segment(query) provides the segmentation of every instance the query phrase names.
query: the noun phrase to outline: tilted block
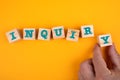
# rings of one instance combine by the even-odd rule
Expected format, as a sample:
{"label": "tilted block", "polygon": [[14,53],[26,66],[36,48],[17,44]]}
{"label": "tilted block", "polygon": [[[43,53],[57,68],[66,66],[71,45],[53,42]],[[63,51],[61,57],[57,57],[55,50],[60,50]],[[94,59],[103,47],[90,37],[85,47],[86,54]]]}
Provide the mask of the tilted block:
{"label": "tilted block", "polygon": [[98,42],[100,46],[101,47],[108,46],[112,45],[112,39],[110,34],[106,34],[102,35],[99,35],[98,38]]}
{"label": "tilted block", "polygon": [[83,25],[85,26],[81,26],[81,34],[82,38],[90,37],[94,37],[94,30],[93,25]]}
{"label": "tilted block", "polygon": [[35,40],[36,38],[36,33],[35,28],[24,28],[23,31],[23,40]]}
{"label": "tilted block", "polygon": [[39,28],[38,36],[38,40],[50,40],[51,34],[51,29],[49,29]]}
{"label": "tilted block", "polygon": [[78,41],[80,32],[80,30],[72,29],[68,29],[67,34],[66,40],[74,41]]}
{"label": "tilted block", "polygon": [[62,26],[58,26],[53,28],[52,27],[52,31],[53,39],[64,38],[65,38],[65,36],[64,27]]}
{"label": "tilted block", "polygon": [[14,29],[6,33],[7,38],[9,42],[10,43],[20,40],[21,38],[19,31],[16,29]]}

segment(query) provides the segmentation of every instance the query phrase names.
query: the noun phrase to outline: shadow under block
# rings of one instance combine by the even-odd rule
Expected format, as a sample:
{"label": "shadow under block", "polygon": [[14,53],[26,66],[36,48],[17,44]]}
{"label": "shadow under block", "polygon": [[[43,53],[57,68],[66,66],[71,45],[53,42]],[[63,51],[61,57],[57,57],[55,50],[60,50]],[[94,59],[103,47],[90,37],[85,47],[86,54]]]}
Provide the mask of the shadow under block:
{"label": "shadow under block", "polygon": [[14,29],[6,33],[7,38],[10,44],[11,43],[12,43],[21,39],[21,37],[19,31],[16,29]]}
{"label": "shadow under block", "polygon": [[85,25],[81,26],[81,34],[82,38],[93,37],[94,37],[94,30],[93,25]]}
{"label": "shadow under block", "polygon": [[72,29],[68,29],[67,33],[66,40],[74,41],[78,41],[80,32],[80,30]]}
{"label": "shadow under block", "polygon": [[36,33],[35,28],[24,28],[23,31],[23,40],[35,40],[36,38]]}
{"label": "shadow under block", "polygon": [[64,27],[62,26],[56,26],[58,27],[53,27],[52,30],[53,39],[65,38],[65,34]]}
{"label": "shadow under block", "polygon": [[50,40],[51,36],[51,29],[39,28],[38,36],[38,40]]}
{"label": "shadow under block", "polygon": [[98,42],[101,48],[102,47],[108,46],[112,45],[112,39],[110,34],[106,34],[102,35],[99,35],[98,38]]}

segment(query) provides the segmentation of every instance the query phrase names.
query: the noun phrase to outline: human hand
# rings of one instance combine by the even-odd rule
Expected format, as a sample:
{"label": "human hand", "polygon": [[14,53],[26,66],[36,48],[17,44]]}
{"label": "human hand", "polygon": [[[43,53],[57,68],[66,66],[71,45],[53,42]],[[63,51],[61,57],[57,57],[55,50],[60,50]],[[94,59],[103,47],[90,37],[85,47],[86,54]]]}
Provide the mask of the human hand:
{"label": "human hand", "polygon": [[108,56],[110,60],[109,60],[112,64],[111,66],[113,67],[109,68],[110,66],[111,65],[107,65],[107,64],[104,59],[103,59],[101,50],[100,49],[99,45],[96,45],[93,52],[93,58],[85,61],[82,63],[81,64],[80,69],[79,80],[120,80],[120,56],[117,52],[114,45],[112,45],[106,48],[107,52],[106,54],[108,55],[107,58]]}

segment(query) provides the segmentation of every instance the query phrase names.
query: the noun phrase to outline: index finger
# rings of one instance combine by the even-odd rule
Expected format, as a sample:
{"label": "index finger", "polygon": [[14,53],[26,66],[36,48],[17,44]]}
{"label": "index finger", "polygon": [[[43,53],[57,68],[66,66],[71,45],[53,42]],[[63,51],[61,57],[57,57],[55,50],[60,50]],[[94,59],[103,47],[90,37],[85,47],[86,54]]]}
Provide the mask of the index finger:
{"label": "index finger", "polygon": [[98,44],[96,44],[96,45],[93,52],[94,52],[93,55],[93,63],[95,70],[96,76],[102,76],[111,74],[110,70],[108,69],[106,64],[102,56],[102,53],[100,48]]}

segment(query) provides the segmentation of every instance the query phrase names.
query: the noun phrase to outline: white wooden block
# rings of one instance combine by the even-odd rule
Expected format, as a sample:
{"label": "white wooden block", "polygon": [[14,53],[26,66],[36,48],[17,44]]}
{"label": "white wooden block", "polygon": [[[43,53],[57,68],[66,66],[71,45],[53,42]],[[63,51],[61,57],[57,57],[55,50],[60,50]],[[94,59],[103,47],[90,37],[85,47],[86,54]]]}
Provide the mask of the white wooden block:
{"label": "white wooden block", "polygon": [[80,30],[72,29],[68,29],[66,40],[74,41],[78,41],[79,38]]}
{"label": "white wooden block", "polygon": [[81,26],[81,34],[82,38],[93,37],[94,37],[94,30],[93,25],[85,25]]}
{"label": "white wooden block", "polygon": [[99,35],[98,38],[98,42],[101,48],[102,47],[108,46],[112,45],[112,39],[110,34],[106,34],[102,35]]}
{"label": "white wooden block", "polygon": [[52,31],[53,39],[65,38],[65,36],[64,27],[62,26],[59,26],[52,28]]}
{"label": "white wooden block", "polygon": [[7,38],[10,44],[11,43],[12,43],[21,39],[21,37],[18,30],[16,29],[14,29],[6,33]]}
{"label": "white wooden block", "polygon": [[38,40],[50,40],[51,34],[51,29],[39,28],[38,36]]}
{"label": "white wooden block", "polygon": [[36,38],[36,33],[35,28],[24,28],[23,31],[23,40],[35,40]]}

